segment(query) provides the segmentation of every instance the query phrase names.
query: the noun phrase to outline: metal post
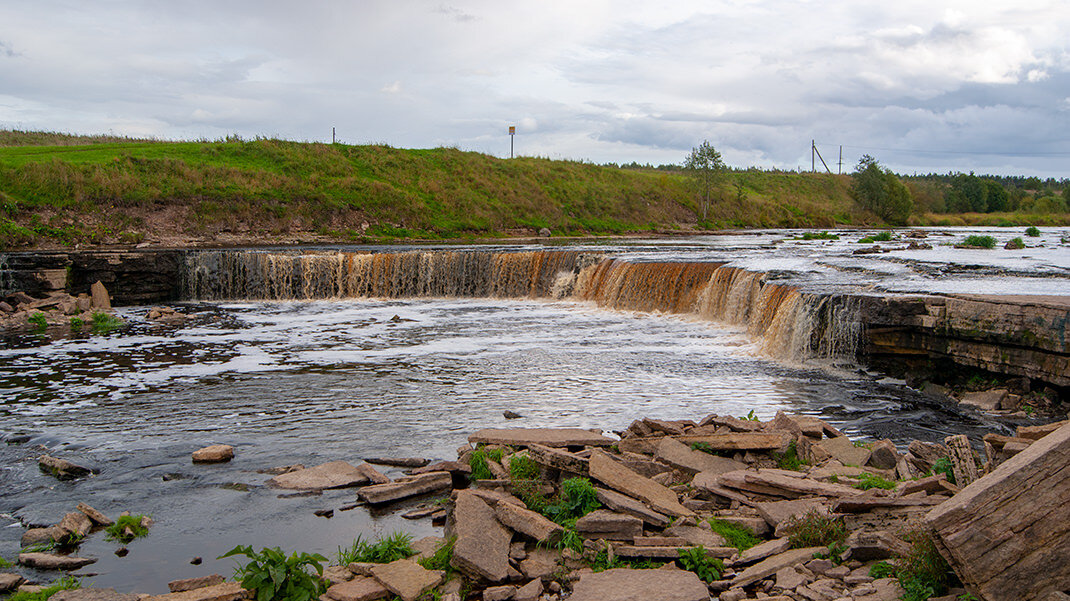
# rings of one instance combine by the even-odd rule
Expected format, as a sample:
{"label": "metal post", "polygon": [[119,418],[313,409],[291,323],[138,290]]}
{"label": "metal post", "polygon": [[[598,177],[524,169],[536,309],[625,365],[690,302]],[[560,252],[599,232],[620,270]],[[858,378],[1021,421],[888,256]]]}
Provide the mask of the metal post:
{"label": "metal post", "polygon": [[840,145],[839,148],[839,157],[838,170],[838,174],[842,174],[842,165],[843,161],[842,152],[842,145]]}
{"label": "metal post", "polygon": [[814,140],[812,140],[811,145],[811,153],[812,165],[811,172],[816,171],[815,154],[816,150],[816,145]]}
{"label": "metal post", "polygon": [[510,144],[510,158],[512,159],[514,156],[514,141],[516,126],[509,126]]}
{"label": "metal post", "polygon": [[332,144],[335,144],[336,142],[336,134],[335,127],[332,127]]}

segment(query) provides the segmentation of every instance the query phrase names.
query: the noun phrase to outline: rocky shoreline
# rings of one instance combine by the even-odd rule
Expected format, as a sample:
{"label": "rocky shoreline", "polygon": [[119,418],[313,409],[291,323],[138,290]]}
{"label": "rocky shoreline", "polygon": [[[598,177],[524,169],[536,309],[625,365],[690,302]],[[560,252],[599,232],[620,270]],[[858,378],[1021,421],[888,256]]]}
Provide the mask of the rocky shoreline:
{"label": "rocky shoreline", "polygon": [[[989,434],[979,441],[951,435],[940,444],[915,441],[901,449],[888,441],[856,442],[817,417],[779,413],[770,421],[711,415],[698,421],[642,419],[614,436],[581,429],[484,429],[471,434],[454,461],[431,462],[421,458],[370,458],[359,464],[336,461],[313,467],[295,465],[269,469],[271,485],[295,495],[354,486],[354,502],[322,512],[323,517],[359,506],[385,512],[407,500],[404,517],[443,524],[443,535],[414,540],[400,532],[387,540],[365,541],[324,568],[322,586],[309,579],[322,601],[356,601],[392,598],[449,600],[524,601],[663,599],[667,601],[766,599],[777,601],[879,601],[899,599],[1066,599],[1070,584],[1070,537],[1064,494],[1070,484],[1070,421],[1018,428],[1015,437]],[[124,516],[118,529],[108,517],[82,502],[53,526],[26,530],[17,562],[23,566],[77,575],[95,560],[77,556],[78,543],[102,528],[120,541],[152,526],[139,516]],[[256,597],[256,592],[216,574],[171,582],[169,594],[152,596],[153,601],[228,601]],[[87,588],[55,592],[56,601],[131,601],[151,595],[122,594],[110,589]],[[90,472],[62,458],[40,456],[40,469],[58,478],[76,480]],[[0,569],[0,592],[40,592],[43,588],[9,569]],[[230,461],[234,448],[217,444],[191,452],[194,464]],[[391,480],[372,464],[409,468],[408,475]]]}

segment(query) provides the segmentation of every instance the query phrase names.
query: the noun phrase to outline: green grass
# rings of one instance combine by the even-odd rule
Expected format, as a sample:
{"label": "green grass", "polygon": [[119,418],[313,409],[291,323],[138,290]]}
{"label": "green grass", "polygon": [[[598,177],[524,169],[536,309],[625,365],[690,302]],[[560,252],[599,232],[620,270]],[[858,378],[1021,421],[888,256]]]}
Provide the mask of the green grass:
{"label": "green grass", "polygon": [[874,488],[889,490],[893,490],[897,487],[897,483],[868,472],[862,472],[857,478],[861,481],[853,486],[862,490],[868,490]]}
{"label": "green grass", "polygon": [[456,541],[456,537],[449,537],[431,556],[417,560],[420,565],[426,569],[431,570],[440,570],[446,572],[447,579],[455,570],[451,564],[454,546]]}
{"label": "green grass", "polygon": [[686,549],[678,549],[678,561],[683,569],[694,573],[702,580],[707,583],[711,583],[721,578],[725,568],[724,564],[720,559],[714,558],[710,558],[706,553],[704,547],[700,546]]}
{"label": "green grass", "polygon": [[147,516],[141,515],[125,515],[118,518],[115,523],[105,528],[105,539],[118,542],[126,543],[138,538],[146,537],[149,533],[149,528],[142,523]]}
{"label": "green grass", "polygon": [[968,235],[960,246],[990,249],[995,248],[996,241],[994,237],[985,235]]}
{"label": "green grass", "polygon": [[919,528],[908,533],[906,537],[910,547],[907,553],[897,558],[896,576],[905,593],[902,599],[906,601],[923,601],[931,597],[945,594],[955,578],[946,560],[941,556],[929,533]]}
{"label": "green grass", "polygon": [[799,471],[805,462],[800,459],[798,455],[797,444],[793,439],[789,444],[788,449],[782,453],[774,451],[770,454],[776,462],[779,469],[795,471]]}
{"label": "green grass", "polygon": [[35,331],[42,332],[46,330],[47,326],[46,315],[42,312],[34,312],[28,319],[29,323],[33,325]]}
{"label": "green grass", "polygon": [[1,556],[0,557],[0,568],[8,568],[13,567],[14,564],[7,560]]}
{"label": "green grass", "polygon": [[1011,240],[1007,244],[1006,248],[1015,250],[1022,249],[1026,247],[1024,240],[1020,237],[1016,237]]}
{"label": "green grass", "polygon": [[339,565],[347,565],[354,562],[375,563],[389,563],[396,560],[411,557],[417,553],[411,548],[412,536],[402,532],[396,532],[385,538],[377,538],[374,542],[364,541],[359,535],[350,547],[344,549],[339,546],[338,553]]}
{"label": "green grass", "polygon": [[44,601],[50,598],[54,594],[62,590],[78,589],[81,585],[79,580],[69,576],[60,579],[54,582],[40,591],[35,593],[27,592],[16,592],[12,593],[7,597],[7,601]]}
{"label": "green grass", "polygon": [[471,471],[468,478],[473,481],[480,480],[491,480],[495,477],[487,465],[487,453],[482,449],[476,449],[469,455],[469,464]]}
{"label": "green grass", "polygon": [[799,236],[792,238],[795,240],[802,240],[806,241],[813,240],[839,240],[840,236],[835,234],[832,234],[827,231],[823,231],[819,233],[806,232]]}
{"label": "green grass", "polygon": [[560,524],[572,527],[577,519],[601,507],[594,487],[587,478],[575,477],[564,481],[561,485],[555,502],[546,506],[543,512],[547,517]]}
{"label": "green grass", "polygon": [[895,575],[896,567],[890,563],[883,560],[872,565],[869,570],[868,575],[874,579],[878,579],[892,577]]}
{"label": "green grass", "polygon": [[511,480],[515,481],[530,480],[535,480],[539,478],[541,473],[541,466],[526,454],[518,454],[511,457],[509,463],[509,468]]}
{"label": "green grass", "polygon": [[803,548],[819,546],[830,547],[844,542],[849,534],[842,519],[831,517],[815,510],[811,510],[803,515],[790,518],[786,530],[792,548]]}
{"label": "green grass", "polygon": [[110,314],[102,312],[93,312],[92,317],[91,329],[94,333],[101,334],[106,334],[112,331],[120,328],[126,325],[124,321]]}
{"label": "green grass", "polygon": [[934,475],[938,473],[944,474],[948,482],[952,484],[956,484],[952,463],[949,457],[939,457],[934,463],[928,475]]}
{"label": "green grass", "polygon": [[729,545],[736,548],[742,552],[762,542],[747,529],[734,523],[714,518],[708,521],[712,531],[725,539]]}

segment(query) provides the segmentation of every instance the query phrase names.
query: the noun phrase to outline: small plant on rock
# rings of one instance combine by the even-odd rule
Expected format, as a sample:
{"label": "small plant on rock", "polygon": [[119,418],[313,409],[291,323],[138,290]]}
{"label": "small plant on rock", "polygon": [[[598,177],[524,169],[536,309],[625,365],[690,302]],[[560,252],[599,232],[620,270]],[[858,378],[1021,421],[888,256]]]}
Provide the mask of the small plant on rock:
{"label": "small plant on rock", "polygon": [[1035,226],[1031,226],[1025,230],[1025,234],[1030,237],[1039,237],[1041,234],[1040,230]]}
{"label": "small plant on rock", "polygon": [[71,317],[69,320],[69,325],[72,330],[81,330],[85,324],[83,320],[77,317]]}
{"label": "small plant on rock", "polygon": [[28,319],[29,323],[32,324],[35,332],[44,332],[47,328],[47,322],[45,314],[39,311],[32,314]]}
{"label": "small plant on rock", "polygon": [[700,546],[686,549],[678,549],[679,562],[684,570],[690,571],[694,573],[702,580],[708,584],[720,579],[724,571],[724,564],[720,559],[712,558],[708,556],[704,547]]}
{"label": "small plant on rock", "polygon": [[929,475],[933,475],[937,473],[943,473],[949,483],[956,484],[953,469],[953,465],[949,457],[940,457],[934,462]]}
{"label": "small plant on rock", "polygon": [[480,480],[490,480],[495,478],[487,465],[487,457],[486,452],[482,449],[477,449],[472,451],[469,457],[469,465],[471,468],[471,473],[468,478],[473,481]]}
{"label": "small plant on rock", "polygon": [[101,312],[94,312],[92,315],[92,323],[91,328],[94,333],[102,334],[106,334],[125,325],[125,322],[118,318],[107,313]]}
{"label": "small plant on rock", "polygon": [[771,455],[776,462],[779,469],[795,471],[799,471],[804,463],[799,457],[797,447],[796,441],[792,440],[789,444],[787,450],[782,453],[773,451]]}
{"label": "small plant on rock", "polygon": [[544,512],[549,518],[562,525],[573,525],[577,519],[599,508],[601,504],[597,499],[597,493],[588,478],[576,477],[564,481],[561,485],[557,498],[557,502],[546,507]]}
{"label": "small plant on rock", "polygon": [[896,575],[905,593],[903,597],[904,601],[923,601],[931,597],[945,594],[952,582],[953,576],[949,565],[940,554],[930,534],[920,527],[907,533],[905,537],[910,546],[910,550],[898,558]]}
{"label": "small plant on rock", "polygon": [[868,574],[871,578],[878,579],[892,577],[894,576],[896,570],[895,566],[885,561],[881,561],[872,565],[869,570]]}
{"label": "small plant on rock", "polygon": [[1023,239],[1021,237],[1017,237],[1010,240],[1005,246],[1006,249],[1015,250],[1024,249],[1026,246]]}
{"label": "small plant on rock", "polygon": [[149,532],[149,524],[151,524],[151,519],[143,515],[123,515],[118,518],[115,523],[105,528],[105,539],[123,543],[127,543],[135,539],[147,536]]}
{"label": "small plant on rock", "polygon": [[370,563],[389,563],[399,559],[405,559],[417,553],[411,548],[412,536],[403,532],[397,532],[385,538],[378,538],[373,542],[363,541],[359,535],[348,549],[338,548],[339,565],[346,565],[353,562]]}
{"label": "small plant on rock", "polygon": [[250,559],[249,563],[235,569],[235,578],[240,580],[242,587],[255,593],[257,601],[311,601],[324,594],[326,587],[322,579],[323,569],[321,562],[327,562],[326,558],[319,554],[293,553],[288,557],[278,548],[265,548],[259,553],[253,551],[252,546],[237,546],[223,555],[219,559],[243,554]]}
{"label": "small plant on rock", "polygon": [[828,547],[846,540],[849,533],[843,520],[839,518],[832,517],[826,513],[811,508],[805,515],[790,518],[786,527],[790,543],[792,548],[802,548],[822,546]]}
{"label": "small plant on rock", "polygon": [[971,235],[966,237],[961,246],[969,248],[980,248],[991,249],[995,247],[996,241],[994,237],[985,235]]}
{"label": "small plant on rock", "polygon": [[729,545],[736,548],[742,552],[756,545],[761,542],[752,532],[745,528],[736,524],[716,518],[713,518],[708,521],[712,531],[725,539]]}
{"label": "small plant on rock", "polygon": [[37,592],[18,591],[10,594],[7,598],[7,601],[45,601],[58,592],[62,590],[80,589],[81,584],[79,580],[73,577],[67,576],[56,581],[41,590]]}
{"label": "small plant on rock", "polygon": [[531,480],[536,480],[539,478],[541,471],[539,464],[526,454],[518,454],[511,457],[509,463],[510,476],[512,481]]}
{"label": "small plant on rock", "polygon": [[853,487],[863,490],[868,490],[874,488],[878,488],[888,490],[893,490],[897,487],[897,483],[888,480],[877,475],[867,472],[863,472],[858,476],[859,482]]}
{"label": "small plant on rock", "polygon": [[451,564],[454,546],[456,541],[456,537],[450,537],[429,557],[418,559],[417,562],[426,569],[431,570],[440,570],[446,572],[447,579],[455,570]]}

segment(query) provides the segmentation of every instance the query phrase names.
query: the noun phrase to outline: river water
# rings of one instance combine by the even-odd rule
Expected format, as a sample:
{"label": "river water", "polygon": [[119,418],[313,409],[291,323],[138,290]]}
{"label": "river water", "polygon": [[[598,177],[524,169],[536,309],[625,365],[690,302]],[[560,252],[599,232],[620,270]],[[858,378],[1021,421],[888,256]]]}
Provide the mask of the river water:
{"label": "river water", "polygon": [[[330,520],[312,515],[316,509],[339,509],[356,499],[352,491],[326,491],[322,496],[282,498],[256,469],[378,456],[418,456],[451,460],[468,433],[480,428],[548,426],[623,429],[635,418],[699,419],[709,413],[768,418],[780,409],[819,415],[856,436],[907,442],[1000,427],[985,418],[934,402],[899,384],[837,359],[802,364],[772,360],[744,325],[712,321],[695,314],[657,314],[617,310],[573,298],[342,298],[327,300],[193,300],[173,305],[189,317],[181,323],[155,323],[146,319],[147,306],[118,309],[131,327],[104,335],[67,337],[57,334],[11,338],[0,344],[0,435],[10,443],[0,446],[0,556],[13,560],[24,523],[52,524],[82,500],[113,516],[123,510],[152,515],[156,522],[149,537],[132,543],[122,559],[98,533],[84,543],[79,554],[99,557],[86,583],[126,591],[161,593],[169,580],[218,572],[229,576],[233,562],[213,559],[238,543],[331,554],[354,539],[402,529],[418,535],[436,533],[429,523],[402,521],[397,512],[337,511]],[[819,288],[993,293],[1008,288],[1020,293],[1070,295],[1070,257],[1060,239],[1070,234],[1066,229],[1046,231],[1042,247],[1020,251],[975,251],[948,247],[857,256],[854,241],[789,241],[792,231],[577,248],[626,257],[630,260],[719,261]],[[38,472],[35,458],[45,451],[100,469],[100,475],[70,483],[59,482]],[[192,465],[190,452],[214,442],[234,445],[236,460],[220,466]],[[504,409],[523,415],[519,420],[504,420]],[[199,567],[187,563],[196,555],[205,558]]]}

